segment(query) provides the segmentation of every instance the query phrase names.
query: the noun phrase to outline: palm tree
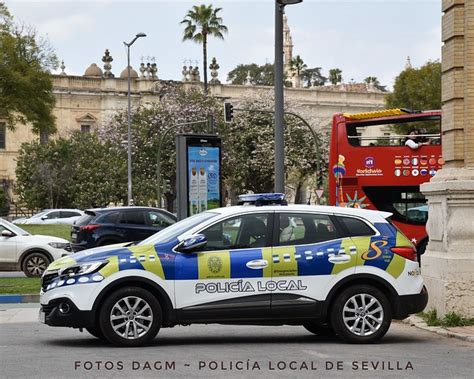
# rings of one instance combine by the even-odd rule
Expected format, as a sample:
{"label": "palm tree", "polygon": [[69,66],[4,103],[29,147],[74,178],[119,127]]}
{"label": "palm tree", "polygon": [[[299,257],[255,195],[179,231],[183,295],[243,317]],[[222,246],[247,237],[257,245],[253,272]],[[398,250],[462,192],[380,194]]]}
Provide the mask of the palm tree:
{"label": "palm tree", "polygon": [[329,69],[329,77],[328,79],[331,84],[335,85],[341,82],[342,82],[342,70],[339,69],[339,68]]}
{"label": "palm tree", "polygon": [[203,45],[203,62],[204,84],[204,89],[207,94],[207,40],[208,36],[213,36],[220,39],[224,39],[223,33],[227,33],[228,30],[226,26],[222,24],[223,19],[216,14],[222,9],[220,8],[213,9],[212,4],[207,6],[203,4],[199,6],[193,6],[192,8],[181,22],[181,24],[185,24],[185,27],[183,37],[183,41],[190,40]]}
{"label": "palm tree", "polygon": [[307,67],[307,66],[299,55],[297,55],[297,56],[291,59],[289,63],[289,67],[291,71],[293,71],[296,75],[297,81],[297,85],[295,86],[299,86],[300,79],[303,72]]}

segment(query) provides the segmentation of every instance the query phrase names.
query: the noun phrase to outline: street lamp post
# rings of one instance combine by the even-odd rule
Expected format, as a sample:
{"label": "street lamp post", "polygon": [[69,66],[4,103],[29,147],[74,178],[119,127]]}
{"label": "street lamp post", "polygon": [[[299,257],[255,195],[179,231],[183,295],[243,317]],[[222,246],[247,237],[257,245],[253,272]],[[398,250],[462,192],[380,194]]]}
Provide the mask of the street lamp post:
{"label": "street lamp post", "polygon": [[128,206],[132,205],[132,176],[131,153],[131,92],[130,61],[130,48],[137,39],[141,37],[146,37],[146,33],[138,33],[130,43],[123,42],[127,49],[127,68],[128,90],[127,96],[128,104],[128,111],[127,115],[128,119],[128,137],[127,141],[128,151],[128,158],[127,162],[128,166],[127,173],[128,171],[127,190],[127,204]]}
{"label": "street lamp post", "polygon": [[283,61],[283,15],[285,6],[299,3],[304,0],[275,0],[275,60],[274,64],[275,106],[275,128],[274,132],[275,144],[275,192],[285,193],[285,187],[284,146],[284,100]]}

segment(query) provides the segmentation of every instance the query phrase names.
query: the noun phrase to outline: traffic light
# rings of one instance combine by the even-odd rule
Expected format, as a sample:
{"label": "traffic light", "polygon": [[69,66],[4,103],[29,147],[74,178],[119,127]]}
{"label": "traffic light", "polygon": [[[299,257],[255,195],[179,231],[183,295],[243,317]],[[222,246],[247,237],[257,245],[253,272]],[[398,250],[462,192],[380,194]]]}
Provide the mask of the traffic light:
{"label": "traffic light", "polygon": [[226,123],[231,123],[233,119],[233,111],[234,111],[232,103],[226,102],[224,104],[224,119]]}

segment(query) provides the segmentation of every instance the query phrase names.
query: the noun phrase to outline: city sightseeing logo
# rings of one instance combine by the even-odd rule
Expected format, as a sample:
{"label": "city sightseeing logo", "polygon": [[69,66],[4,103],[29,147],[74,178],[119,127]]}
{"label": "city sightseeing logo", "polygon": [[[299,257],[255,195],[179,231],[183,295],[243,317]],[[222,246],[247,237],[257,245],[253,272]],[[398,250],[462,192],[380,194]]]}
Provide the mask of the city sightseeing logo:
{"label": "city sightseeing logo", "polygon": [[370,169],[374,167],[375,165],[375,160],[374,158],[369,156],[365,158],[365,167]]}

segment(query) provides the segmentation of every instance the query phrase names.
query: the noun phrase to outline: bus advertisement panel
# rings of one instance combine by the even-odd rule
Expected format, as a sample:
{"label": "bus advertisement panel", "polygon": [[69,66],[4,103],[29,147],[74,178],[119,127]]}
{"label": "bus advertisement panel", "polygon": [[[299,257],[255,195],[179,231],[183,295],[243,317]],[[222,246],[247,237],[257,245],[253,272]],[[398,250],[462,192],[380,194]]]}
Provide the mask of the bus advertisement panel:
{"label": "bus advertisement panel", "polygon": [[426,200],[420,190],[420,184],[429,181],[444,164],[441,148],[440,128],[441,111],[414,112],[402,109],[393,109],[355,114],[335,114],[333,118],[330,151],[329,184],[329,200],[331,205],[381,210],[393,213],[392,221],[417,246],[419,253],[423,253],[427,242],[425,226],[428,216]]}

